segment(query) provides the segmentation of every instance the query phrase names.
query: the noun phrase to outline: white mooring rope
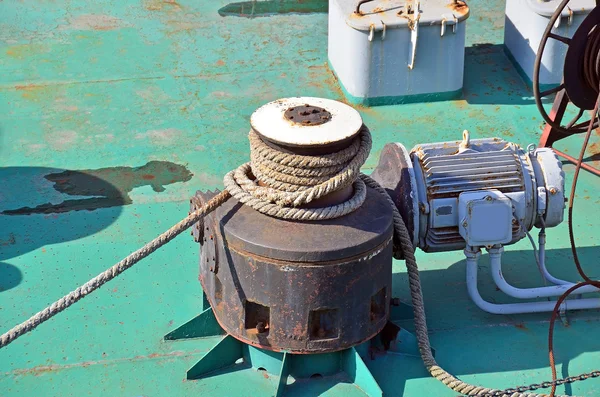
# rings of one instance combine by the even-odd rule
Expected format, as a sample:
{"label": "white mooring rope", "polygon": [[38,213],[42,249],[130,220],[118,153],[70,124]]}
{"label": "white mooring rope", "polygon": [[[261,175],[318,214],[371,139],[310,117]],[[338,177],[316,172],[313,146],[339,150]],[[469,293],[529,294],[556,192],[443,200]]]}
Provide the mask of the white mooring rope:
{"label": "white mooring rope", "polygon": [[[392,199],[378,183],[368,176],[360,173],[360,168],[366,160],[371,148],[371,135],[364,126],[360,133],[348,148],[331,154],[310,156],[296,155],[282,152],[268,146],[254,131],[250,131],[251,161],[226,174],[224,180],[225,190],[210,200],[203,206],[132,254],[22,323],[0,336],[0,348],[5,347],[16,339],[67,308],[155,251],[213,211],[232,196],[244,204],[260,212],[277,218],[303,220],[333,219],[349,213],[361,206],[366,197],[366,186],[377,191],[385,197],[393,210],[395,257],[404,256],[406,264],[414,313],[415,328],[421,357],[430,374],[451,389],[464,395],[481,397],[491,395],[501,391],[468,384],[458,379],[438,365],[431,352],[418,268],[410,235]],[[335,191],[351,185],[354,187],[354,194],[347,202],[332,206],[308,209],[299,207]],[[545,397],[543,394],[516,393],[497,395],[504,397]],[[251,174],[260,181],[261,185],[251,178]]]}

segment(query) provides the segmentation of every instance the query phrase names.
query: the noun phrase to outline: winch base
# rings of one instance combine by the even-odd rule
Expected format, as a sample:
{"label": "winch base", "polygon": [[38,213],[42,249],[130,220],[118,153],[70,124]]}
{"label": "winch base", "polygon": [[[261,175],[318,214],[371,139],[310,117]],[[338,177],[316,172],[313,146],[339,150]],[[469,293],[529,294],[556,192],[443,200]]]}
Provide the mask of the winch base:
{"label": "winch base", "polygon": [[[220,325],[228,334],[245,343],[268,350],[298,353],[320,353],[344,350],[370,339],[379,333],[388,321],[391,296],[392,239],[391,210],[383,197],[370,189],[365,203],[360,209],[342,218],[316,222],[291,222],[269,217],[231,200],[205,219],[202,232],[195,231],[202,244],[200,270],[200,281]],[[210,194],[199,194],[199,200],[209,200]]]}
{"label": "winch base", "polygon": [[[368,363],[377,356],[389,351],[395,353],[387,359],[411,360],[420,358],[416,337],[398,325],[403,321],[413,319],[413,312],[411,307],[394,299],[390,311],[390,319],[379,334],[370,340],[348,349],[335,352],[315,354],[294,354],[286,352],[275,352],[258,348],[241,342],[229,335],[224,336],[213,348],[188,370],[186,378],[190,380],[198,380],[215,374],[250,369],[265,373],[264,377],[275,378],[276,386],[274,396],[282,396],[290,378],[296,380],[332,377],[337,382],[352,383],[368,397],[382,397],[383,393],[368,367]],[[202,313],[163,337],[171,341],[183,339],[198,338],[223,335],[225,331],[219,326],[205,294],[203,294],[203,309]],[[422,376],[427,376],[424,368]]]}

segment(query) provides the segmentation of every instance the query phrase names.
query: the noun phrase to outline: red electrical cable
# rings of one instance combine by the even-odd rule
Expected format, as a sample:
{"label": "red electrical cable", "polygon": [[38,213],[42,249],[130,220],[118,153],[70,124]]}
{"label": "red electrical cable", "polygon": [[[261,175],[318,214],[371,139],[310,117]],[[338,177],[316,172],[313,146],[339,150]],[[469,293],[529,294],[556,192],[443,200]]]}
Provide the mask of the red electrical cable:
{"label": "red electrical cable", "polygon": [[[555,322],[559,312],[561,304],[571,293],[580,288],[587,285],[592,285],[600,289],[600,281],[592,280],[587,276],[582,267],[578,257],[573,228],[573,211],[576,187],[580,171],[583,163],[583,159],[590,139],[593,128],[594,121],[600,106],[600,95],[599,95],[594,109],[592,115],[577,162],[570,193],[568,211],[568,223],[570,243],[574,261],[578,271],[581,276],[585,281],[577,284],[568,289],[565,293],[559,297],[553,310],[550,322],[548,337],[549,358],[553,382],[557,380],[553,341],[554,329]],[[549,397],[554,397],[556,390],[556,384],[553,384]]]}

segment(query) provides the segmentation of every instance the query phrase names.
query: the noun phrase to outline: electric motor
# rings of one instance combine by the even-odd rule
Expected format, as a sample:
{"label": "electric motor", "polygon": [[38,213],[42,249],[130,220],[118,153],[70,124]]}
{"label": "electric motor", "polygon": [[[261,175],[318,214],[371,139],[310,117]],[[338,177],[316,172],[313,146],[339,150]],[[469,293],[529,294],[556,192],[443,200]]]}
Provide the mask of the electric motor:
{"label": "electric motor", "polygon": [[497,138],[471,139],[465,130],[462,141],[421,144],[414,147],[410,153],[399,143],[388,144],[383,149],[379,163],[372,175],[390,194],[407,225],[415,246],[427,252],[458,250],[467,247],[489,247],[497,244],[508,245],[522,239],[532,227],[551,227],[562,223],[565,205],[564,176],[561,163],[551,149],[530,147],[525,151],[519,145]]}

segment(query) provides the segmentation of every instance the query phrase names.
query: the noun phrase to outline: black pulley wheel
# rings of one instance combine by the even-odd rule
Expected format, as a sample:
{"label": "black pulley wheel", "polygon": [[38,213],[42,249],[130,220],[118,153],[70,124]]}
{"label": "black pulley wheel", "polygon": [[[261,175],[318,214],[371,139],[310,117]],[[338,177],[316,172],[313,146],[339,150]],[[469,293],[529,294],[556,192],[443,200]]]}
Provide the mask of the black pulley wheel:
{"label": "black pulley wheel", "polygon": [[[567,135],[585,132],[590,121],[577,123],[585,111],[593,108],[599,91],[600,57],[600,7],[594,8],[581,24],[572,38],[561,36],[552,32],[554,25],[568,4],[570,0],[563,0],[552,15],[541,40],[534,65],[533,84],[534,98],[539,111],[545,121],[557,132]],[[541,92],[539,79],[542,60],[545,48],[549,39],[557,40],[568,47],[563,72],[563,83]],[[571,104],[578,108],[577,115],[565,125],[553,120],[546,111],[542,102],[543,97],[560,92],[564,90]],[[595,118],[593,128],[598,128],[600,122]]]}

